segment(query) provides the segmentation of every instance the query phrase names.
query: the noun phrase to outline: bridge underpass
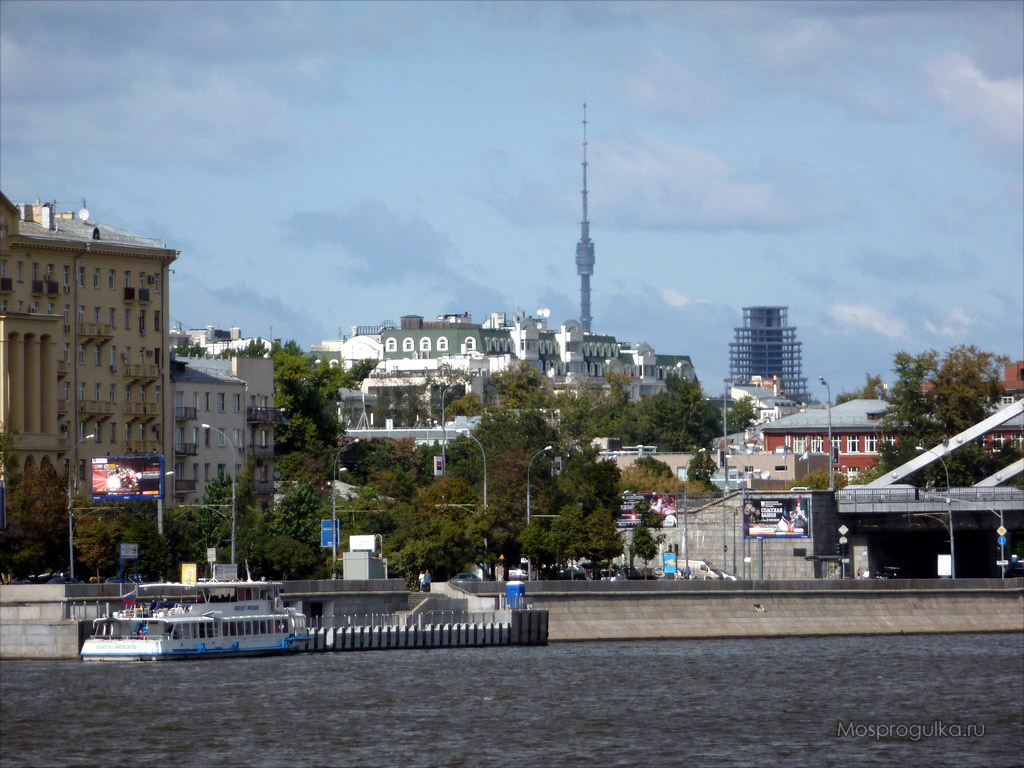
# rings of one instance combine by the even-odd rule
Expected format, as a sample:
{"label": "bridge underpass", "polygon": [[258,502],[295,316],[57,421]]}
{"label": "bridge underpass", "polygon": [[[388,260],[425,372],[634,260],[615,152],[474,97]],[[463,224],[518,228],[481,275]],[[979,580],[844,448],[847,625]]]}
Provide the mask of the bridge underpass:
{"label": "bridge underpass", "polygon": [[[1024,544],[1024,488],[979,487],[928,490],[909,487],[865,488],[846,488],[836,493],[839,521],[848,528],[851,558],[850,572],[867,569],[874,575],[891,575],[901,578],[935,578],[938,574],[938,555],[950,553],[949,523],[952,516],[956,578],[999,577],[1003,571],[996,561],[1009,558],[1015,545]],[[1001,524],[1007,529],[1007,543],[1000,549],[997,530]]]}

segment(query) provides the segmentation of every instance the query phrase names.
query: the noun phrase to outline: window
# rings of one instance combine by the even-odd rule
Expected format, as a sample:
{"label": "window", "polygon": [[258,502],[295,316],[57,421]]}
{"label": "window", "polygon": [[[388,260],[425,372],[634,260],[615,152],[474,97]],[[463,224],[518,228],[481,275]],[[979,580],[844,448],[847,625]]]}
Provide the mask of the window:
{"label": "window", "polygon": [[70,343],[65,341],[63,352],[63,360],[66,362],[70,362]]}
{"label": "window", "polygon": [[69,320],[70,306],[66,304],[64,305],[63,316],[64,324],[66,327],[69,326]]}
{"label": "window", "polygon": [[221,430],[218,430],[217,433],[218,446],[222,447],[226,445],[225,433]]}
{"label": "window", "polygon": [[139,402],[143,403],[147,402],[147,389],[145,385],[140,385],[139,390]]}
{"label": "window", "polygon": [[236,413],[241,411],[242,400],[242,396],[239,392],[233,395],[233,408]]}
{"label": "window", "polygon": [[421,352],[430,352],[432,348],[431,339],[428,337],[424,337],[420,339],[419,347]]}
{"label": "window", "polygon": [[1000,433],[992,435],[992,446],[993,450],[1002,450],[1006,442],[1004,434]]}
{"label": "window", "polygon": [[85,344],[79,344],[78,351],[78,361],[81,365],[85,363],[85,352],[86,348]]}
{"label": "window", "polygon": [[218,412],[225,412],[226,408],[226,394],[222,392],[217,393],[217,402],[218,406],[217,408]]}
{"label": "window", "polygon": [[131,440],[131,423],[124,423],[124,436],[126,441]]}
{"label": "window", "polygon": [[410,351],[414,351],[414,342],[412,338],[405,338],[402,345],[403,351],[409,352]]}
{"label": "window", "polygon": [[268,444],[267,439],[267,429],[260,429],[260,447],[267,447]]}
{"label": "window", "polygon": [[94,346],[95,357],[94,364],[98,366],[102,365],[102,348],[98,345]]}
{"label": "window", "polygon": [[223,463],[218,463],[217,466],[217,471],[218,475],[223,474],[226,472],[226,465]]}
{"label": "window", "polygon": [[161,402],[161,386],[157,385],[154,392],[154,402],[158,404]]}
{"label": "window", "polygon": [[132,388],[130,384],[125,385],[125,394],[124,401],[127,403],[131,402]]}
{"label": "window", "polygon": [[811,440],[811,451],[814,453],[824,453],[824,441],[823,437],[819,435],[814,435]]}
{"label": "window", "polygon": [[124,270],[124,288],[131,288],[131,272],[128,270]]}
{"label": "window", "polygon": [[860,439],[858,435],[851,435],[847,437],[847,449],[849,453],[858,453],[860,450],[859,446],[860,444]]}
{"label": "window", "polygon": [[98,268],[94,268],[93,279],[93,287],[98,289],[100,284],[100,273],[102,271]]}
{"label": "window", "polygon": [[[210,394],[211,393],[208,392],[204,393],[205,401],[205,409],[207,412],[210,411]],[[208,441],[207,444],[208,446]]]}
{"label": "window", "polygon": [[472,351],[476,349],[476,341],[474,337],[469,337],[465,339],[465,351]]}
{"label": "window", "polygon": [[116,384],[110,382],[109,389],[109,398],[110,402],[116,402]]}
{"label": "window", "polygon": [[154,312],[154,330],[158,331],[162,330],[161,328],[161,324],[160,311],[156,310]]}
{"label": "window", "polygon": [[51,316],[55,314],[55,307],[54,303],[50,302],[49,302],[47,306],[47,314]]}
{"label": "window", "polygon": [[160,275],[155,273],[152,276],[153,280],[152,284],[154,293],[160,293]]}
{"label": "window", "polygon": [[140,332],[144,334],[145,330],[145,321],[146,309],[139,309],[139,320],[138,327]]}
{"label": "window", "polygon": [[131,330],[131,311],[128,307],[124,311],[124,330]]}
{"label": "window", "polygon": [[85,267],[79,265],[77,275],[77,281],[78,287],[84,287],[85,283]]}
{"label": "window", "polygon": [[242,446],[242,434],[241,429],[236,428],[233,432],[233,438],[235,446]]}
{"label": "window", "polygon": [[448,351],[448,339],[445,337],[440,337],[437,341],[437,351],[442,352]]}
{"label": "window", "polygon": [[386,342],[386,352],[393,352],[397,351],[397,340],[394,338],[388,338]]}
{"label": "window", "polygon": [[116,286],[116,269],[109,269],[108,278],[108,287],[113,290]]}
{"label": "window", "polygon": [[64,401],[67,402],[70,400],[70,384],[67,380],[64,383]]}
{"label": "window", "polygon": [[117,422],[110,422],[110,432],[109,430],[110,437],[110,442],[116,442],[116,434]]}
{"label": "window", "polygon": [[85,305],[79,305],[78,310],[77,317],[78,323],[85,323]]}
{"label": "window", "polygon": [[70,286],[70,266],[66,265],[63,268],[63,284],[66,288]]}
{"label": "window", "polygon": [[204,446],[209,448],[210,444],[210,428],[206,427],[208,428],[204,428]]}
{"label": "window", "polygon": [[81,383],[80,381],[79,394],[79,400],[85,400],[86,392],[86,384],[83,380]]}
{"label": "window", "polygon": [[95,383],[95,399],[98,403],[102,398],[102,383]]}
{"label": "window", "polygon": [[793,448],[794,452],[804,453],[807,449],[807,442],[806,437],[800,436],[794,437],[794,443]]}
{"label": "window", "polygon": [[874,454],[878,452],[878,436],[875,434],[865,435],[865,453]]}

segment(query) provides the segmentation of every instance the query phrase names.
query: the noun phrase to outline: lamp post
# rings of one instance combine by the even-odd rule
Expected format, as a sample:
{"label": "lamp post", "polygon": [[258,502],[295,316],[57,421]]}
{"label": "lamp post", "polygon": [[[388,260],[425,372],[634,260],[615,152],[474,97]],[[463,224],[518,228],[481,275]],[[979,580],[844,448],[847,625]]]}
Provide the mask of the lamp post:
{"label": "lamp post", "polygon": [[[231,564],[234,565],[236,561],[236,476],[234,472],[232,474],[232,499],[231,506],[232,510],[231,541]],[[238,461],[238,452],[236,447],[230,437],[222,430],[207,424],[200,425],[206,429],[212,429],[221,434],[227,441],[232,449],[236,466]]]}
{"label": "lamp post", "polygon": [[447,435],[446,424],[445,405],[446,393],[455,383],[450,383],[442,388],[441,395],[441,417],[443,434],[442,451],[442,476],[446,475],[446,457]]}
{"label": "lamp post", "polygon": [[829,384],[823,377],[819,376],[819,380],[822,385],[826,387],[828,398],[827,408],[828,416],[828,444],[827,448],[829,472],[829,490],[833,492],[834,488],[833,470],[834,466],[832,432],[831,401],[831,394]]}
{"label": "lamp post", "polygon": [[71,450],[71,455],[68,470],[68,493],[67,500],[69,535],[69,576],[73,579],[75,574],[73,535],[73,524],[72,467],[76,467],[77,463],[75,459],[77,448],[84,441],[95,438],[95,434],[89,434],[78,441]]}
{"label": "lamp post", "polygon": [[727,377],[724,381],[725,385],[723,393],[723,404],[722,408],[723,424],[723,439],[721,455],[721,461],[723,473],[723,493],[728,493],[728,439],[727,416],[727,404],[730,392],[730,386],[734,380]]}
{"label": "lamp post", "polygon": [[483,508],[487,509],[488,505],[487,496],[487,467],[485,450],[479,440],[467,430],[463,430],[463,434],[473,440],[477,444],[481,451],[483,466]]}
{"label": "lamp post", "polygon": [[174,475],[176,473],[172,470],[164,473],[165,478],[162,489],[162,494],[157,497],[157,519],[158,535],[163,536],[164,532],[164,498],[166,494],[166,478]]}
{"label": "lamp post", "polygon": [[334,471],[332,489],[332,579],[336,579],[337,541],[337,511],[336,507],[337,491],[336,487],[338,470],[338,460],[343,452],[353,445],[359,442],[358,437],[346,445],[341,447],[336,453],[334,461]]}
{"label": "lamp post", "polygon": [[948,521],[948,526],[950,538],[950,577],[956,579],[955,568],[955,553],[953,524],[948,467],[942,455],[936,453],[931,449],[926,449],[922,446],[915,446],[915,451],[930,453],[939,459],[944,468],[947,482],[946,489],[946,498]]}
{"label": "lamp post", "polygon": [[[534,454],[531,458],[528,465],[527,480],[527,511],[526,522],[528,528],[531,521],[531,492],[530,475],[533,461],[540,455],[553,450],[553,446],[548,445]],[[532,558],[528,562],[528,568],[527,581],[532,580]]]}

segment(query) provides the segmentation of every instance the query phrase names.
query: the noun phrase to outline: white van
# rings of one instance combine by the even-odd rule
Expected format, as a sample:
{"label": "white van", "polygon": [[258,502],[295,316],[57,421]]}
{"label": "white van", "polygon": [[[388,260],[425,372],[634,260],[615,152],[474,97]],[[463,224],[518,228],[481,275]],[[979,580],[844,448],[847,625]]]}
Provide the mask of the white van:
{"label": "white van", "polygon": [[689,578],[700,579],[718,579],[722,578],[715,570],[704,561],[698,560],[688,560],[679,562],[682,564],[678,566],[684,578],[688,567],[690,573]]}

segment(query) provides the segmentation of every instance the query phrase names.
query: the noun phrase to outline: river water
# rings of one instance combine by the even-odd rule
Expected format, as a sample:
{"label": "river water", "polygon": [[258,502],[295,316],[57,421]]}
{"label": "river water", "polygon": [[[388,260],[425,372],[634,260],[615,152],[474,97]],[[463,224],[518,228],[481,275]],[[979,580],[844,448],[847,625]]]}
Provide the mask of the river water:
{"label": "river water", "polygon": [[4,766],[392,766],[415,768],[431,766],[724,766],[1024,766],[1024,634],[980,634],[814,638],[563,643],[530,648],[450,649],[309,654],[291,657],[158,663],[0,662],[0,763]]}

